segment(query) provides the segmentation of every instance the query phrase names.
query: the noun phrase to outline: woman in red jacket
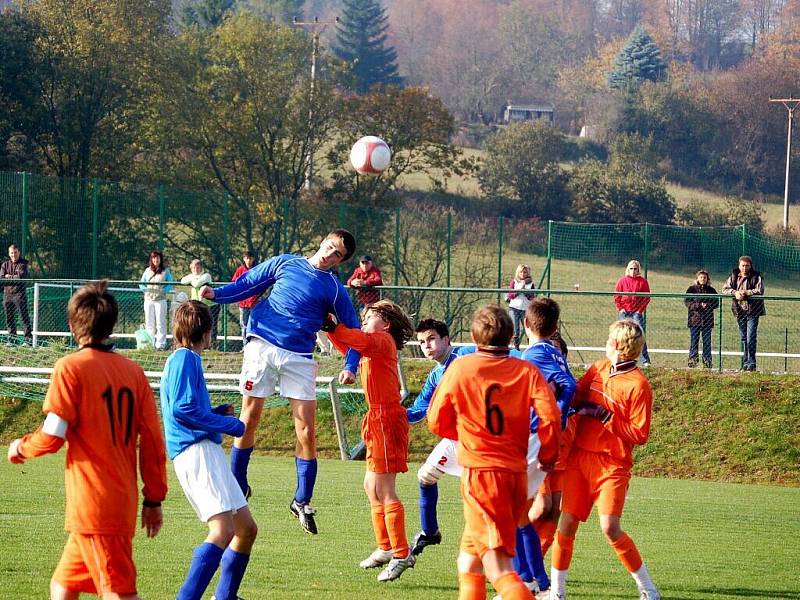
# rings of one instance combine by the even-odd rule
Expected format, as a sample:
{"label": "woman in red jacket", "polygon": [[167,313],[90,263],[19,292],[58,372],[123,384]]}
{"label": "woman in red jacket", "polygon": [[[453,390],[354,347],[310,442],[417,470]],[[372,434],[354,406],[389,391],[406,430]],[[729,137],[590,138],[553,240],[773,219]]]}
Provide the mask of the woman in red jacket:
{"label": "woman in red jacket", "polygon": [[[630,319],[636,322],[645,331],[644,315],[651,297],[643,296],[633,296],[621,295],[614,297],[616,307],[619,312],[619,320]],[[618,280],[615,286],[615,292],[650,293],[648,281],[640,273],[641,268],[638,260],[631,260],[627,265],[625,275]],[[641,353],[641,363],[644,368],[650,366],[650,358],[646,343]]]}

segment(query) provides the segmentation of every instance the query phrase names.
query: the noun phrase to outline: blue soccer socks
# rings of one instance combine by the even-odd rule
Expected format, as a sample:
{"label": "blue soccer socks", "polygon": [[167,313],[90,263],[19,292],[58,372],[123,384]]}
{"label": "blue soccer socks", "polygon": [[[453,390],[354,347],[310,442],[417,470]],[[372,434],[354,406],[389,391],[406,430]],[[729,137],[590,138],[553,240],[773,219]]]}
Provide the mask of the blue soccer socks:
{"label": "blue soccer socks", "polygon": [[426,536],[432,536],[439,532],[439,526],[437,516],[438,490],[438,484],[426,485],[420,483],[419,510],[420,513],[421,527]]}
{"label": "blue soccer socks", "polygon": [[312,498],[317,475],[317,459],[308,460],[297,457],[295,458],[297,478],[297,486],[294,498],[299,504],[308,504]]}
{"label": "blue soccer socks", "polygon": [[231,470],[244,494],[247,495],[249,487],[247,476],[248,468],[253,448],[239,448],[234,445],[231,449],[230,460]]}
{"label": "blue soccer socks", "polygon": [[211,543],[206,542],[195,548],[187,576],[177,595],[176,600],[201,600],[206,589],[218,567],[223,554],[223,549]]}
{"label": "blue soccer socks", "polygon": [[214,596],[216,600],[236,600],[238,591],[250,558],[250,554],[244,554],[236,552],[229,547],[222,556],[221,561],[221,571],[219,580]]}

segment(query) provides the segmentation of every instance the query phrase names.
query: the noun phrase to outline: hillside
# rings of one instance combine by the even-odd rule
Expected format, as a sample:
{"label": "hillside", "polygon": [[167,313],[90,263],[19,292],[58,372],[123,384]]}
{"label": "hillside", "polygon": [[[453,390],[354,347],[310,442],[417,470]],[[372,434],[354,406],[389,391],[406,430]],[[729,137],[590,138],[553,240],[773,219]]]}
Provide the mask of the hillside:
{"label": "hillside", "polygon": [[[654,388],[655,398],[651,438],[648,444],[637,451],[635,473],[640,476],[800,486],[800,375],[729,374],[656,368],[648,371]],[[284,406],[265,411],[258,441],[258,451],[265,454],[288,455],[294,446],[293,429],[288,408]],[[41,423],[40,405],[36,402],[5,399],[0,400],[0,443],[5,443]],[[320,454],[333,459],[338,453],[330,405],[321,401],[318,417]],[[422,424],[411,429],[410,447],[411,461],[421,462],[437,441]],[[412,393],[418,392],[430,366],[429,362],[410,358],[403,363]],[[348,436],[352,440],[357,435],[358,415],[349,414]]]}

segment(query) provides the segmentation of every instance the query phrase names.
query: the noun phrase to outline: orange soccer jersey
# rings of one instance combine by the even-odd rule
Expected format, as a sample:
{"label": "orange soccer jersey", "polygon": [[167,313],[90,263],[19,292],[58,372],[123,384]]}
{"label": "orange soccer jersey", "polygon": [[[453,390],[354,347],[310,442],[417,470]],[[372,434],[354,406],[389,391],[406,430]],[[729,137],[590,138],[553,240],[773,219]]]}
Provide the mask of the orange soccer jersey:
{"label": "orange soccer jersey", "polygon": [[[154,502],[162,502],[167,492],[165,446],[153,396],[144,372],[139,365],[104,346],[88,346],[57,361],[43,407],[44,413],[53,413],[67,422],[66,441],[67,446],[65,475],[66,503],[65,525],[67,530],[76,534],[131,536],[135,534],[138,509],[137,473],[137,449],[145,499]],[[41,429],[24,437],[20,449],[23,457],[30,458],[58,450],[63,443],[63,439],[46,434]]]}
{"label": "orange soccer jersey", "polygon": [[605,424],[597,419],[587,416],[579,416],[573,447],[585,451],[609,455],[614,461],[628,469],[633,465],[633,446],[646,443],[649,436],[653,395],[649,381],[632,360],[614,366],[606,358],[594,363],[578,383],[572,403],[575,407],[584,400],[599,405],[611,411],[613,417]]}
{"label": "orange soccer jersey", "polygon": [[400,382],[397,368],[398,354],[394,339],[388,332],[367,333],[340,325],[328,336],[341,352],[350,347],[362,354],[359,366],[360,378],[368,406],[368,411],[362,422],[362,437],[367,448],[367,468],[376,473],[399,473],[407,471],[409,421],[400,399]]}
{"label": "orange soccer jersey", "polygon": [[466,553],[481,556],[488,550],[502,548],[509,556],[515,553],[517,524],[527,505],[527,453],[532,407],[540,417],[538,432],[541,441],[540,462],[553,464],[557,458],[560,418],[553,393],[537,368],[528,362],[480,350],[457,360],[448,368],[438,386],[429,408],[428,421],[430,430],[440,436],[458,440],[457,458],[464,467],[461,483],[464,506],[465,526],[461,547]]}
{"label": "orange soccer jersey", "polygon": [[480,350],[452,363],[443,376],[431,402],[428,414],[429,429],[439,436],[458,440],[457,458],[462,466],[479,469],[497,469],[527,473],[527,452],[532,407],[539,417],[538,433],[541,443],[539,459],[542,464],[554,464],[558,455],[560,416],[552,391],[538,369],[529,362],[503,355],[496,355]]}

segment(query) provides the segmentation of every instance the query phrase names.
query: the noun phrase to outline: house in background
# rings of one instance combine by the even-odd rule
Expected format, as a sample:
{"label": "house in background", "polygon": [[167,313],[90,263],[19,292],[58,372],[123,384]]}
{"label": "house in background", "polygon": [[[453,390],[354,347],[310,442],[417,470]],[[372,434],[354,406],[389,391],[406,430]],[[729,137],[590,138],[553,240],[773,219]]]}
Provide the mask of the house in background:
{"label": "house in background", "polygon": [[544,120],[553,126],[555,120],[555,109],[553,104],[547,103],[509,104],[504,107],[503,116],[503,123],[507,124],[517,122],[533,120]]}

